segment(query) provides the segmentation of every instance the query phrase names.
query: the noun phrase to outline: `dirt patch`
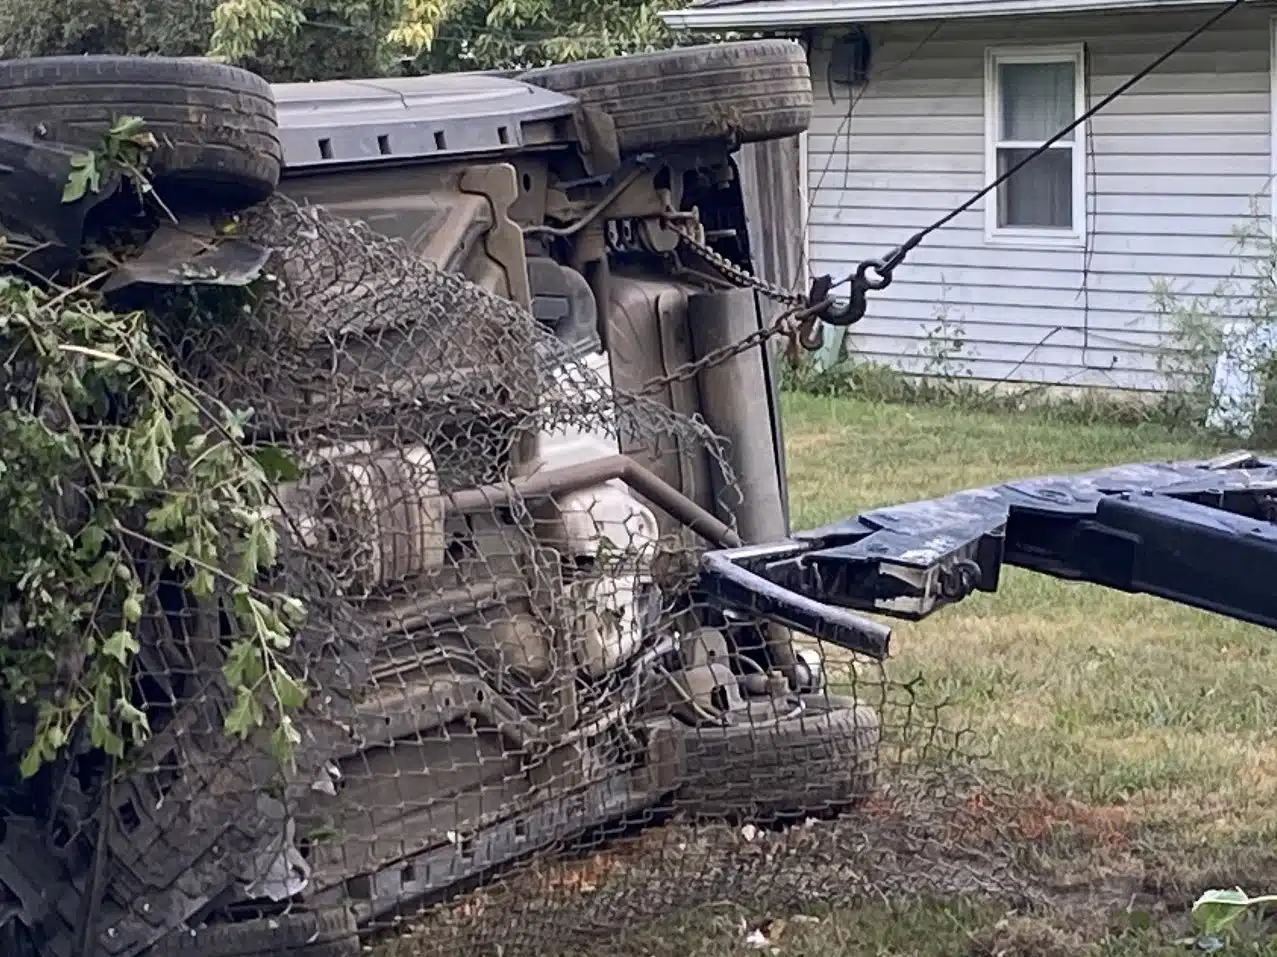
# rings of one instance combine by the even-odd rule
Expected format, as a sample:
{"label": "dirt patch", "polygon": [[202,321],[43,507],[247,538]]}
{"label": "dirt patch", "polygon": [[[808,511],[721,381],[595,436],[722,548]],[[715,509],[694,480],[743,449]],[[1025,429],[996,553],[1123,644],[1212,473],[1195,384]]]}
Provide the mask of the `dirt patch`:
{"label": "dirt patch", "polygon": [[1114,848],[1128,848],[1136,832],[1128,807],[1093,807],[1075,801],[1052,799],[1041,794],[1014,794],[977,791],[957,811],[952,826],[968,840],[991,843],[999,841],[1039,844],[1069,837],[1091,846]]}

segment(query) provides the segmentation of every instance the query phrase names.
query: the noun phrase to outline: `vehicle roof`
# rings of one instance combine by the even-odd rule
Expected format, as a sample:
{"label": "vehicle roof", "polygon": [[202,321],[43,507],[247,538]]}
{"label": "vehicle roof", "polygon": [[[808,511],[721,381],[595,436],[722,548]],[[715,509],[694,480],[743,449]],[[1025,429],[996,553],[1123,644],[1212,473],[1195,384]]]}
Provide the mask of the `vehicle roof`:
{"label": "vehicle roof", "polygon": [[558,119],[573,114],[578,103],[571,97],[498,75],[482,73],[456,73],[407,78],[344,80],[274,85],[286,171],[479,153],[508,152],[526,146],[526,125]]}

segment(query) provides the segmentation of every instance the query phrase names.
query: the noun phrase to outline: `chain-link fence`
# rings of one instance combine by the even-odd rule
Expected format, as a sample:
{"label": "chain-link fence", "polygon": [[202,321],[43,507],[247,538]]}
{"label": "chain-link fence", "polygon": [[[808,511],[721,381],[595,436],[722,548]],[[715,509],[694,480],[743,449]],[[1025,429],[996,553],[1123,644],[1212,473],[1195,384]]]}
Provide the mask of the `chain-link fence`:
{"label": "chain-link fence", "polygon": [[[207,407],[252,411],[239,422],[271,488],[266,500],[238,508],[239,533],[220,547],[255,552],[256,581],[247,582],[157,543],[168,526],[192,528],[202,505],[151,511],[128,533],[142,590],[129,703],[147,714],[148,736],[117,763],[82,741],[46,780],[55,840],[28,819],[12,819],[3,844],[14,887],[30,887],[49,953],[70,957],[92,937],[108,955],[347,955],[369,945],[383,954],[580,952],[723,905],[762,911],[884,895],[965,894],[1017,884],[971,817],[971,746],[939,705],[873,663],[797,640],[792,674],[775,671],[766,652],[776,628],[707,606],[696,589],[699,552],[734,537],[716,517],[670,490],[631,457],[704,457],[713,463],[726,496],[738,498],[722,443],[700,422],[609,386],[605,367],[571,351],[518,306],[419,260],[364,227],[280,198],[245,213],[238,232],[272,251],[264,296],[215,287],[186,287],[145,303],[151,323]],[[191,471],[238,444],[192,448]]]}

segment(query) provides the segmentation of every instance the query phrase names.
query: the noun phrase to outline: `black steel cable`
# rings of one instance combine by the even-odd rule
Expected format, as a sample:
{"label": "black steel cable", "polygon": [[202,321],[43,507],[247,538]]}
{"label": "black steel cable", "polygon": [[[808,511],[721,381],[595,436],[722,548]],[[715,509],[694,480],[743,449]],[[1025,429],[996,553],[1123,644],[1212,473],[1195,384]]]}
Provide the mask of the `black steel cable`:
{"label": "black steel cable", "polygon": [[[826,320],[834,324],[850,324],[863,316],[865,292],[885,289],[892,280],[892,273],[908,254],[931,234],[945,226],[1007,181],[1026,165],[1114,101],[1226,16],[1243,5],[1248,0],[1234,0],[1198,26],[1173,46],[1031,152],[964,202],[912,236],[880,259],[863,261],[856,271],[836,285],[852,284],[851,304],[838,315],[829,316]],[[813,290],[813,301],[817,292],[826,296],[830,286],[827,278],[819,290]]]}

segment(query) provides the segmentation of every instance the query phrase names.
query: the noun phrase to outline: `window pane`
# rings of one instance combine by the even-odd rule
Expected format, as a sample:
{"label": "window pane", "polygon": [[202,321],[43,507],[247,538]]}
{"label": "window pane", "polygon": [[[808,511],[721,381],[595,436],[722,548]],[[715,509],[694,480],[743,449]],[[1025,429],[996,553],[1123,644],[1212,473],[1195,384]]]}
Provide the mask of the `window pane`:
{"label": "window pane", "polygon": [[[1069,148],[1050,149],[1024,166],[998,188],[998,225],[1005,227],[1032,227],[1058,229],[1072,229],[1073,179],[1073,150]],[[998,176],[1003,175],[1006,171],[1032,153],[1032,149],[999,149],[998,154]]]}
{"label": "window pane", "polygon": [[[1002,140],[1041,142],[1047,140],[1075,119],[1075,65],[1072,61],[1051,63],[999,63],[998,75],[1002,117]],[[1074,138],[1072,133],[1061,142]]]}

